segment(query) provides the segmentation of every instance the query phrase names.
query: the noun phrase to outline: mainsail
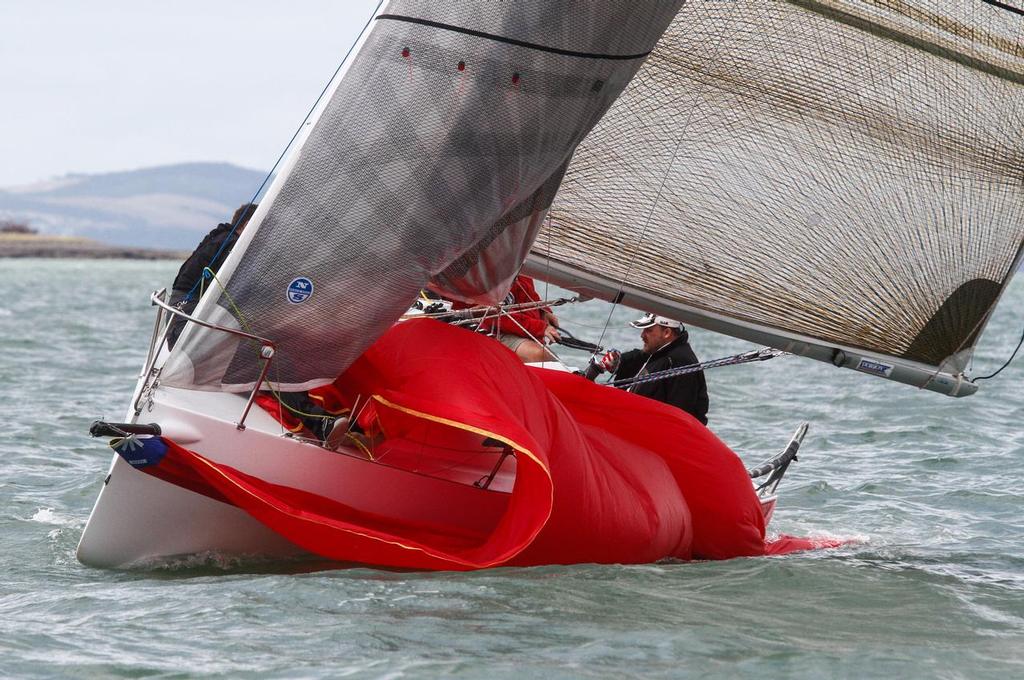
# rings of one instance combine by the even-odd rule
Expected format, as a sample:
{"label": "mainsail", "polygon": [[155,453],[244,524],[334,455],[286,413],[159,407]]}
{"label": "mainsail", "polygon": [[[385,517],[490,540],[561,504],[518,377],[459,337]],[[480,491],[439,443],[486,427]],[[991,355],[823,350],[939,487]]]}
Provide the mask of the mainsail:
{"label": "mainsail", "polygon": [[535,276],[721,332],[936,391],[963,396],[975,388],[962,379],[978,337],[1021,258],[1024,222],[1024,15],[1019,1],[953,0],[693,0],[684,6],[636,77],[575,154],[527,266]]}
{"label": "mainsail", "polygon": [[[329,97],[309,125],[298,152],[282,170],[195,313],[203,321],[269,338],[278,346],[269,378],[282,389],[301,390],[333,380],[399,317],[427,282],[462,299],[491,295],[514,275],[540,222],[533,215],[548,205],[571,153],[626,86],[673,17],[683,0],[637,5],[628,0],[595,3],[543,0],[474,3],[458,1],[392,0],[376,15],[350,60],[331,85]],[[163,370],[162,384],[201,389],[239,391],[251,388],[260,377],[258,349],[232,335],[189,323]],[[507,228],[521,236],[508,239]]]}

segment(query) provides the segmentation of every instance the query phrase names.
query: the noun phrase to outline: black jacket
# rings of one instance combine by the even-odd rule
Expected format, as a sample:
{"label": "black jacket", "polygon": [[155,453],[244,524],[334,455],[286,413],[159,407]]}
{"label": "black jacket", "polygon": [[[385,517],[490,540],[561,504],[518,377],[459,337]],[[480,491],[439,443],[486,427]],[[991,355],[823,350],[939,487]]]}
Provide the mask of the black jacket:
{"label": "black jacket", "polygon": [[[697,372],[636,385],[630,391],[677,407],[689,413],[706,426],[709,403],[704,371]],[[697,357],[688,343],[688,334],[684,329],[682,335],[650,356],[638,348],[622,354],[619,367],[615,374],[615,380],[622,380],[634,377],[641,373],[645,375],[668,369],[699,363]]]}
{"label": "black jacket", "polygon": [[[232,223],[221,223],[208,233],[194,251],[181,266],[172,285],[170,304],[177,305],[182,302],[202,275],[204,268],[208,266],[216,272],[225,259],[237,240],[241,230],[237,229],[232,233]],[[168,335],[169,346],[173,347],[185,323],[183,318],[177,316],[172,320]],[[198,302],[199,292],[198,286],[191,298],[179,306],[184,312],[191,314]],[[214,263],[213,259],[223,244],[224,248]]]}
{"label": "black jacket", "polygon": [[[232,223],[220,223],[208,233],[194,251],[181,266],[172,285],[172,294],[177,294],[180,299],[184,297],[201,277],[203,269],[208,266],[213,270],[217,271],[238,238],[240,229],[232,233]],[[229,242],[215,262],[211,261],[225,242]],[[197,291],[193,298],[199,297]]]}

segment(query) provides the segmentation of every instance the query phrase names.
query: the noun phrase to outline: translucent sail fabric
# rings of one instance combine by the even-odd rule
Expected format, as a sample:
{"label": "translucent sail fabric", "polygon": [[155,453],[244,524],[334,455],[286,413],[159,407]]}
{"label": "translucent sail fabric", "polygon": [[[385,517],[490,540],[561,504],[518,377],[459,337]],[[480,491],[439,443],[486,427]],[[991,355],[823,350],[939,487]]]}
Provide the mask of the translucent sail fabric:
{"label": "translucent sail fabric", "polygon": [[[477,3],[393,0],[376,16],[290,164],[282,171],[219,274],[219,289],[202,300],[195,314],[204,321],[245,330],[278,345],[270,377],[283,390],[305,389],[332,380],[396,320],[430,279],[439,275],[438,288],[482,293],[505,282],[526,252],[521,240],[503,238],[496,224],[515,225],[551,200],[555,188],[549,182],[632,77],[674,15],[682,1],[651,4],[640,11],[629,0],[589,3],[542,0]],[[163,384],[203,389],[248,390],[258,378],[260,364],[255,347],[237,337],[190,323],[164,368]],[[482,251],[505,268],[484,280],[475,266]],[[473,275],[473,283],[459,285],[462,274]]]}
{"label": "translucent sail fabric", "polygon": [[964,371],[975,342],[1018,261],[1024,236],[1024,18],[1011,8],[975,0],[741,0],[722,2],[696,0],[685,5],[635,79],[575,154],[530,262],[533,275],[593,291],[717,330],[940,391],[957,389],[950,375]]}
{"label": "translucent sail fabric", "polygon": [[565,164],[531,196],[511,210],[496,223],[477,244],[430,281],[430,288],[447,297],[471,303],[497,305],[504,298],[537,236],[564,175]]}

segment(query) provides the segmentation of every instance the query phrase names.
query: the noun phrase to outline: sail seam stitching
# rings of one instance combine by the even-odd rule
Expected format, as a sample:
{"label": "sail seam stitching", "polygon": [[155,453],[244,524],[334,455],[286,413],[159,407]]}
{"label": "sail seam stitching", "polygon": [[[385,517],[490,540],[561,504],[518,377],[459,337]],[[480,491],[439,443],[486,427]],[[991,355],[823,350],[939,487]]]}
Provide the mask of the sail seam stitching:
{"label": "sail seam stitching", "polygon": [[1024,10],[999,1],[1000,0],[982,0],[982,2],[1001,9],[1023,16],[1024,16]]}
{"label": "sail seam stitching", "polygon": [[422,25],[472,36],[534,50],[566,56],[581,58],[609,60],[632,60],[646,58],[651,52],[628,55],[619,55],[583,52],[548,46],[475,30],[453,25],[409,16],[390,14],[380,14],[375,20],[392,20]]}
{"label": "sail seam stitching", "polygon": [[905,32],[895,28],[888,27],[871,19],[827,5],[819,0],[785,0],[790,4],[872,34],[885,39],[894,40],[941,58],[1017,84],[1024,84],[1024,74],[1013,69],[969,54]]}

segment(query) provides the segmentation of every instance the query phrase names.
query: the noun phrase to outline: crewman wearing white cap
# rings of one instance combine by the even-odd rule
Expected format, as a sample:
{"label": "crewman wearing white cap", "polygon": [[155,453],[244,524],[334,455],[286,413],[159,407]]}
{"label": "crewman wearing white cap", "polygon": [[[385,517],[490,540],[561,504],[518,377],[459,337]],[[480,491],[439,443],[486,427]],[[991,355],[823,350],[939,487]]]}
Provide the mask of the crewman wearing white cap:
{"label": "crewman wearing white cap", "polygon": [[[653,314],[647,314],[629,324],[641,330],[642,348],[623,353],[613,350],[593,359],[591,364],[599,370],[609,370],[617,380],[625,380],[700,362],[688,342],[688,333],[680,322]],[[691,373],[634,385],[626,388],[632,392],[675,406],[689,413],[703,424],[707,424],[707,414],[709,403],[704,371]]]}

